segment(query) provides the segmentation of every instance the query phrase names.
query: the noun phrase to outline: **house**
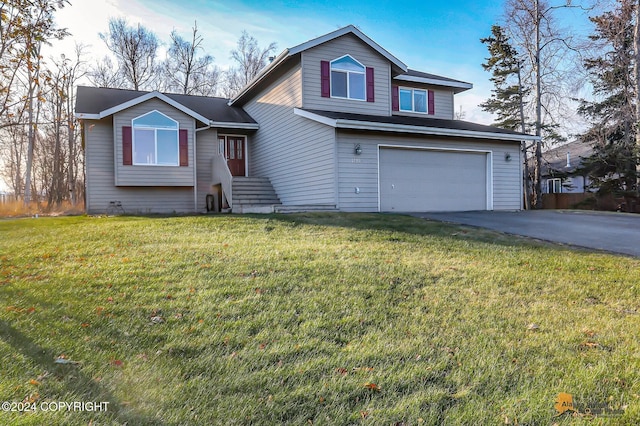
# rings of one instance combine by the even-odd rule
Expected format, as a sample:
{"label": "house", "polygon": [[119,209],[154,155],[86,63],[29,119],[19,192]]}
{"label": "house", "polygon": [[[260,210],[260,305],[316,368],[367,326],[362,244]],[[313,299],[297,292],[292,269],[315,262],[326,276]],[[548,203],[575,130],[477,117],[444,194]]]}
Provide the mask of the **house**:
{"label": "house", "polygon": [[450,211],[473,210],[520,210],[522,199],[520,143],[537,137],[454,119],[454,95],[472,88],[472,84],[411,69],[352,25],[284,50],[232,100],[227,99],[101,88],[78,87],[76,116],[83,121],[86,162],[86,206],[88,213],[100,213],[117,204],[126,212],[200,212],[228,205],[233,212],[305,210],[312,209],[371,212]]}
{"label": "house", "polygon": [[584,158],[588,157],[594,152],[590,145],[578,140],[545,151],[542,155],[543,160],[541,168],[541,172],[543,188],[543,193],[580,193],[589,192],[587,188],[590,182],[589,178],[587,174],[582,174],[577,171]]}

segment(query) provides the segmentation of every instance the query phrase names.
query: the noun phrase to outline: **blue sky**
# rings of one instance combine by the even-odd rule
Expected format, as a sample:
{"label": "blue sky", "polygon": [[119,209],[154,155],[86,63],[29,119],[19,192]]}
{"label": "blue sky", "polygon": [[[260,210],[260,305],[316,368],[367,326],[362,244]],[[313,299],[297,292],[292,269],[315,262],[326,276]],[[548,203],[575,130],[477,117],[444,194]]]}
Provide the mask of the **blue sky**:
{"label": "blue sky", "polygon": [[101,31],[106,31],[109,17],[125,17],[131,24],[139,22],[156,33],[161,41],[168,41],[170,32],[175,29],[187,38],[195,20],[203,36],[205,47],[222,69],[230,64],[230,53],[242,31],[246,30],[264,45],[277,42],[277,53],[287,47],[291,47],[349,24],[354,25],[413,69],[460,79],[474,84],[474,89],[456,96],[456,108],[462,107],[467,120],[490,124],[492,117],[477,108],[477,104],[489,96],[491,88],[489,74],[483,71],[481,65],[487,55],[486,49],[478,40],[490,34],[490,27],[500,19],[502,11],[502,1],[489,1],[451,0],[447,2],[431,1],[364,1],[344,0],[337,2],[318,1],[192,0],[72,0],[72,4],[59,13],[57,19],[60,26],[67,27],[72,34],[65,42],[56,45],[56,51],[71,54],[74,41],[89,45],[89,62],[101,57],[107,52],[97,35]]}
{"label": "blue sky", "polygon": [[385,1],[365,1],[343,0],[335,2],[312,0],[305,1],[209,0],[71,0],[72,4],[57,14],[60,27],[67,27],[73,36],[55,47],[61,52],[71,53],[74,40],[89,45],[90,61],[104,56],[107,50],[97,34],[107,30],[109,17],[125,17],[132,25],[139,22],[156,33],[160,40],[167,42],[171,31],[175,29],[185,37],[189,37],[193,22],[197,21],[207,52],[215,57],[215,63],[224,70],[230,63],[230,53],[244,29],[257,38],[262,46],[277,42],[277,54],[286,47],[291,47],[349,24],[354,25],[413,69],[463,80],[474,84],[474,88],[456,96],[456,112],[461,106],[467,120],[487,124],[492,123],[492,117],[478,108],[478,104],[489,97],[492,86],[489,80],[490,75],[480,67],[488,52],[479,39],[489,35],[491,26],[501,20],[504,0],[450,0],[446,2],[425,0]]}

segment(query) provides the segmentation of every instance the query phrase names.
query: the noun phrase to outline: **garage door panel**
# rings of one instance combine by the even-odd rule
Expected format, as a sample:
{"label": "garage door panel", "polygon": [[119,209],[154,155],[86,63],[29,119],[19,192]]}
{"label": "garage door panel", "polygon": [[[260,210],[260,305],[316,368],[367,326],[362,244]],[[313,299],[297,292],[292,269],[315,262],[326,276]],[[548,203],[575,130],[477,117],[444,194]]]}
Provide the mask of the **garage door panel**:
{"label": "garage door panel", "polygon": [[380,205],[381,211],[409,212],[414,211],[448,211],[483,210],[487,208],[487,154],[472,152],[400,149],[381,148],[379,160],[380,180]]}

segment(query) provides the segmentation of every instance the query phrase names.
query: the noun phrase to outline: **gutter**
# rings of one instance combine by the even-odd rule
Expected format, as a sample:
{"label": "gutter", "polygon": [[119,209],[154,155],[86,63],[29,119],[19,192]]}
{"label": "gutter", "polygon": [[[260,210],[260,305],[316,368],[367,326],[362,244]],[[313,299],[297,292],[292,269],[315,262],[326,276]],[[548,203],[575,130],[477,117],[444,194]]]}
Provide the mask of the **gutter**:
{"label": "gutter", "polygon": [[[227,122],[209,121],[209,125],[206,127],[209,128],[211,127],[222,128],[245,129],[250,130],[259,130],[259,123],[247,123],[231,122]],[[203,128],[199,130],[205,130]]]}
{"label": "gutter", "polygon": [[536,141],[541,140],[541,137],[531,135],[498,133],[455,129],[408,125],[343,119],[336,119],[330,118],[296,108],[294,108],[294,114],[298,115],[335,128],[361,130],[377,131],[401,133],[424,134],[439,136],[460,137],[483,139],[520,141]]}
{"label": "gutter", "polygon": [[456,93],[459,93],[463,91],[468,90],[473,88],[473,84],[459,81],[444,80],[422,77],[406,75],[399,75],[392,78],[398,81],[413,82],[439,86],[460,89],[462,90],[456,90]]}

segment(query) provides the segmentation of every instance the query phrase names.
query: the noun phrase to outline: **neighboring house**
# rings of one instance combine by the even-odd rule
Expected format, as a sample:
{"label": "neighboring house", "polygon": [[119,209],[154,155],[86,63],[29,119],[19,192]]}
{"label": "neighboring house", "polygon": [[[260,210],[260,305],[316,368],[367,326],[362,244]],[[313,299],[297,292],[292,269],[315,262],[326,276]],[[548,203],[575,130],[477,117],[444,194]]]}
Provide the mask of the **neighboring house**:
{"label": "neighboring house", "polygon": [[543,193],[579,193],[590,192],[586,189],[590,182],[589,177],[585,174],[581,174],[576,171],[581,164],[583,158],[589,157],[593,152],[592,147],[582,141],[574,141],[546,151],[542,153],[543,160],[541,170],[543,189]]}
{"label": "neighboring house", "polygon": [[86,159],[86,208],[89,213],[104,212],[119,201],[126,212],[200,212],[216,204],[220,191],[233,212],[309,209],[374,212],[490,210],[520,210],[522,201],[520,142],[538,138],[489,126],[454,120],[454,95],[473,87],[468,83],[408,69],[405,64],[351,25],[283,51],[232,100],[203,97],[100,88],[78,87],[76,116],[83,121]]}

